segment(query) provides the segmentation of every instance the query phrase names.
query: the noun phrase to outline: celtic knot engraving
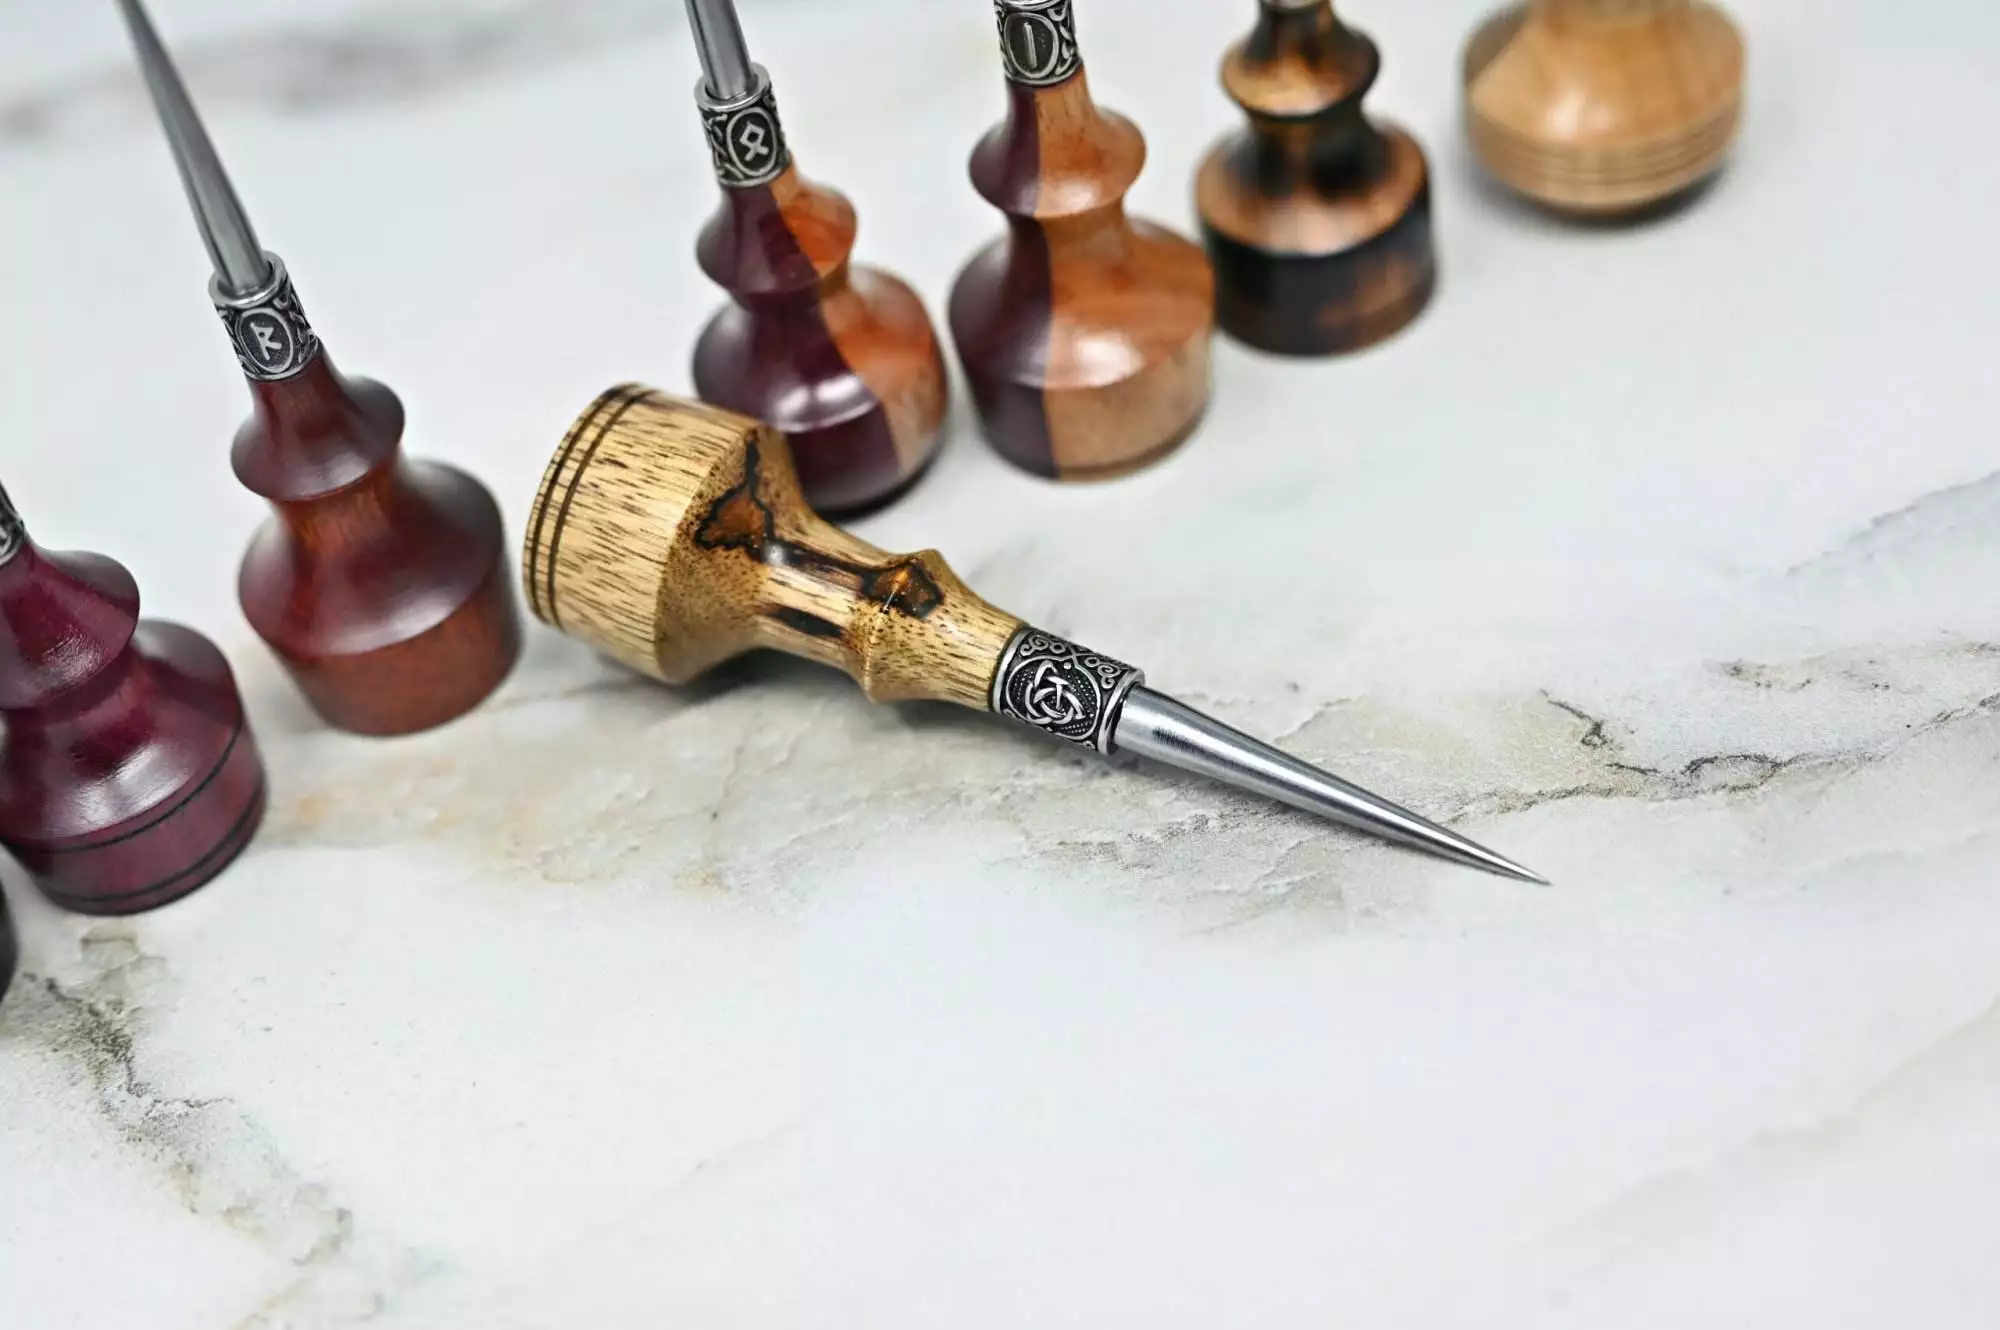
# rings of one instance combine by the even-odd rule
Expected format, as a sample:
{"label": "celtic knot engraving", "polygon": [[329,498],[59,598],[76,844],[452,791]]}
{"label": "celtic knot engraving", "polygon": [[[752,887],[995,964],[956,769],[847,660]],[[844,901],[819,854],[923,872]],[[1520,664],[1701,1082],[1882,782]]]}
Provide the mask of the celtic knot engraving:
{"label": "celtic knot engraving", "polygon": [[232,297],[212,288],[211,297],[234,347],[244,374],[255,381],[275,381],[292,377],[305,368],[319,351],[319,342],[306,317],[282,262],[271,256],[274,278],[263,290],[248,297]]}
{"label": "celtic knot engraving", "polygon": [[748,98],[726,103],[712,102],[703,85],[698,86],[697,97],[716,175],[722,184],[729,187],[750,187],[765,184],[781,175],[791,162],[768,76],[760,65],[755,71],[758,85]]}
{"label": "celtic knot engraving", "polygon": [[1128,692],[1144,680],[1141,670],[1032,628],[1023,628],[1004,653],[994,680],[991,699],[994,712],[1067,740],[1109,753],[1118,713]]}
{"label": "celtic knot engraving", "polygon": [[1017,83],[1038,87],[1062,83],[1082,66],[1073,23],[1072,0],[995,0],[1002,56],[1007,77]]}
{"label": "celtic knot engraving", "polygon": [[4,563],[11,559],[26,543],[25,525],[6,492],[4,487],[0,487],[0,563]]}

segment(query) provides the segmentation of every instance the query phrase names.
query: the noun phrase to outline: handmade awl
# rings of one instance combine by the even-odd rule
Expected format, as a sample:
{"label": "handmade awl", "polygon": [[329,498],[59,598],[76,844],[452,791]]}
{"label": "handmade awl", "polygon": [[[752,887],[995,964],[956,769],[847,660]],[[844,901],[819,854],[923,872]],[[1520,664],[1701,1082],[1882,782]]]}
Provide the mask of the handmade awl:
{"label": "handmade awl", "polygon": [[544,621],[656,679],[679,684],[744,651],[765,646],[841,668],[874,700],[935,699],[993,712],[1102,754],[1133,751],[1457,862],[1526,881],[1545,881],[1519,864],[1143,686],[1140,670],[1028,626],[973,595],[935,552],[887,554],[816,517],[803,501],[790,454],[779,434],[749,418],[630,385],[601,395],[572,427],[546,471],[527,524],[522,570],[530,604]]}
{"label": "handmade awl", "polygon": [[403,455],[404,406],[386,385],[338,373],[305,315],[283,262],[262,247],[161,39],[138,0],[117,0],[214,270],[209,292],[252,393],[253,416],[237,433],[230,457],[239,481],[274,509],[245,550],[238,595],[246,617],[321,716],[337,728],[372,735],[401,735],[437,726],[471,709],[499,686],[518,656],[520,618],[509,586],[507,545],[499,509],[485,486],[463,470]]}
{"label": "handmade awl", "polygon": [[693,354],[693,382],[700,398],[768,421],[790,439],[804,492],[816,510],[837,516],[877,508],[900,496],[922,475],[942,443],[949,389],[940,344],[918,295],[904,282],[883,269],[849,262],[859,224],[847,198],[802,176],[788,145],[767,71],[751,60],[732,0],[686,0],[703,73],[695,95],[723,198],[696,244],[699,264],[733,299],[705,324]]}

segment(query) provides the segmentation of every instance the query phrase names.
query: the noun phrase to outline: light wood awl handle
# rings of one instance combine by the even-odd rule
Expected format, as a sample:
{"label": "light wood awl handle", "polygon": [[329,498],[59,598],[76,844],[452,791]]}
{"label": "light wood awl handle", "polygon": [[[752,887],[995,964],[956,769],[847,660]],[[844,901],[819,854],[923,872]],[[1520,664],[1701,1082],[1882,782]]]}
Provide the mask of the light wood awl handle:
{"label": "light wood awl handle", "polygon": [[987,711],[998,662],[1022,623],[971,593],[934,550],[907,555],[888,554],[823,521],[805,504],[789,452],[779,434],[746,417],[630,384],[602,394],[572,427],[544,475],[526,531],[522,573],[530,605],[542,620],[655,678],[679,684],[744,651],[765,646],[841,668],[874,700],[936,699]]}

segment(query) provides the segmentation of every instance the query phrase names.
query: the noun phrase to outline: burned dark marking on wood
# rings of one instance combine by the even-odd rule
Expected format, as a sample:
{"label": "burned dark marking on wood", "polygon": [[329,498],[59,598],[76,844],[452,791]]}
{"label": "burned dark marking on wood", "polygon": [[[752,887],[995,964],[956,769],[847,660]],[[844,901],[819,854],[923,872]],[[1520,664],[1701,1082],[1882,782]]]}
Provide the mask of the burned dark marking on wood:
{"label": "burned dark marking on wood", "polygon": [[[743,480],[713,502],[696,535],[696,543],[705,550],[739,549],[769,567],[793,569],[841,588],[891,611],[924,620],[944,602],[943,590],[918,560],[909,557],[880,568],[837,559],[777,536],[773,510],[761,493],[761,461],[759,448],[753,443],[747,445]],[[839,636],[837,627],[831,634],[819,633],[815,636]]]}
{"label": "burned dark marking on wood", "polygon": [[697,544],[706,549],[741,549],[766,562],[771,561],[763,556],[767,548],[776,543],[774,515],[759,493],[761,460],[760,450],[754,442],[746,446],[744,474],[739,484],[720,496],[711,507],[696,537]]}

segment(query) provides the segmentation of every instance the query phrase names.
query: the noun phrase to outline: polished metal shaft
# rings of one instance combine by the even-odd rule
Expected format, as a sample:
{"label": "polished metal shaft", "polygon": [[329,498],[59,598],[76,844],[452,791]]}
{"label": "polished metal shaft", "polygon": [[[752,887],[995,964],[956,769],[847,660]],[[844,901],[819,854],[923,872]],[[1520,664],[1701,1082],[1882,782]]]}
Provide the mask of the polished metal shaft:
{"label": "polished metal shaft", "polygon": [[1462,864],[1518,880],[1547,885],[1547,879],[1493,851],[1262,742],[1256,740],[1161,693],[1137,685],[1126,696],[1111,735],[1112,751],[1128,751],[1270,798],[1354,828]]}
{"label": "polished metal shaft", "polygon": [[205,244],[211,257],[218,286],[225,295],[244,296],[267,286],[274,272],[173,64],[139,0],[118,0],[150,93],[171,148]]}
{"label": "polished metal shaft", "polygon": [[756,85],[754,69],[733,0],[685,0],[707,91],[717,101],[733,101],[749,94]]}

